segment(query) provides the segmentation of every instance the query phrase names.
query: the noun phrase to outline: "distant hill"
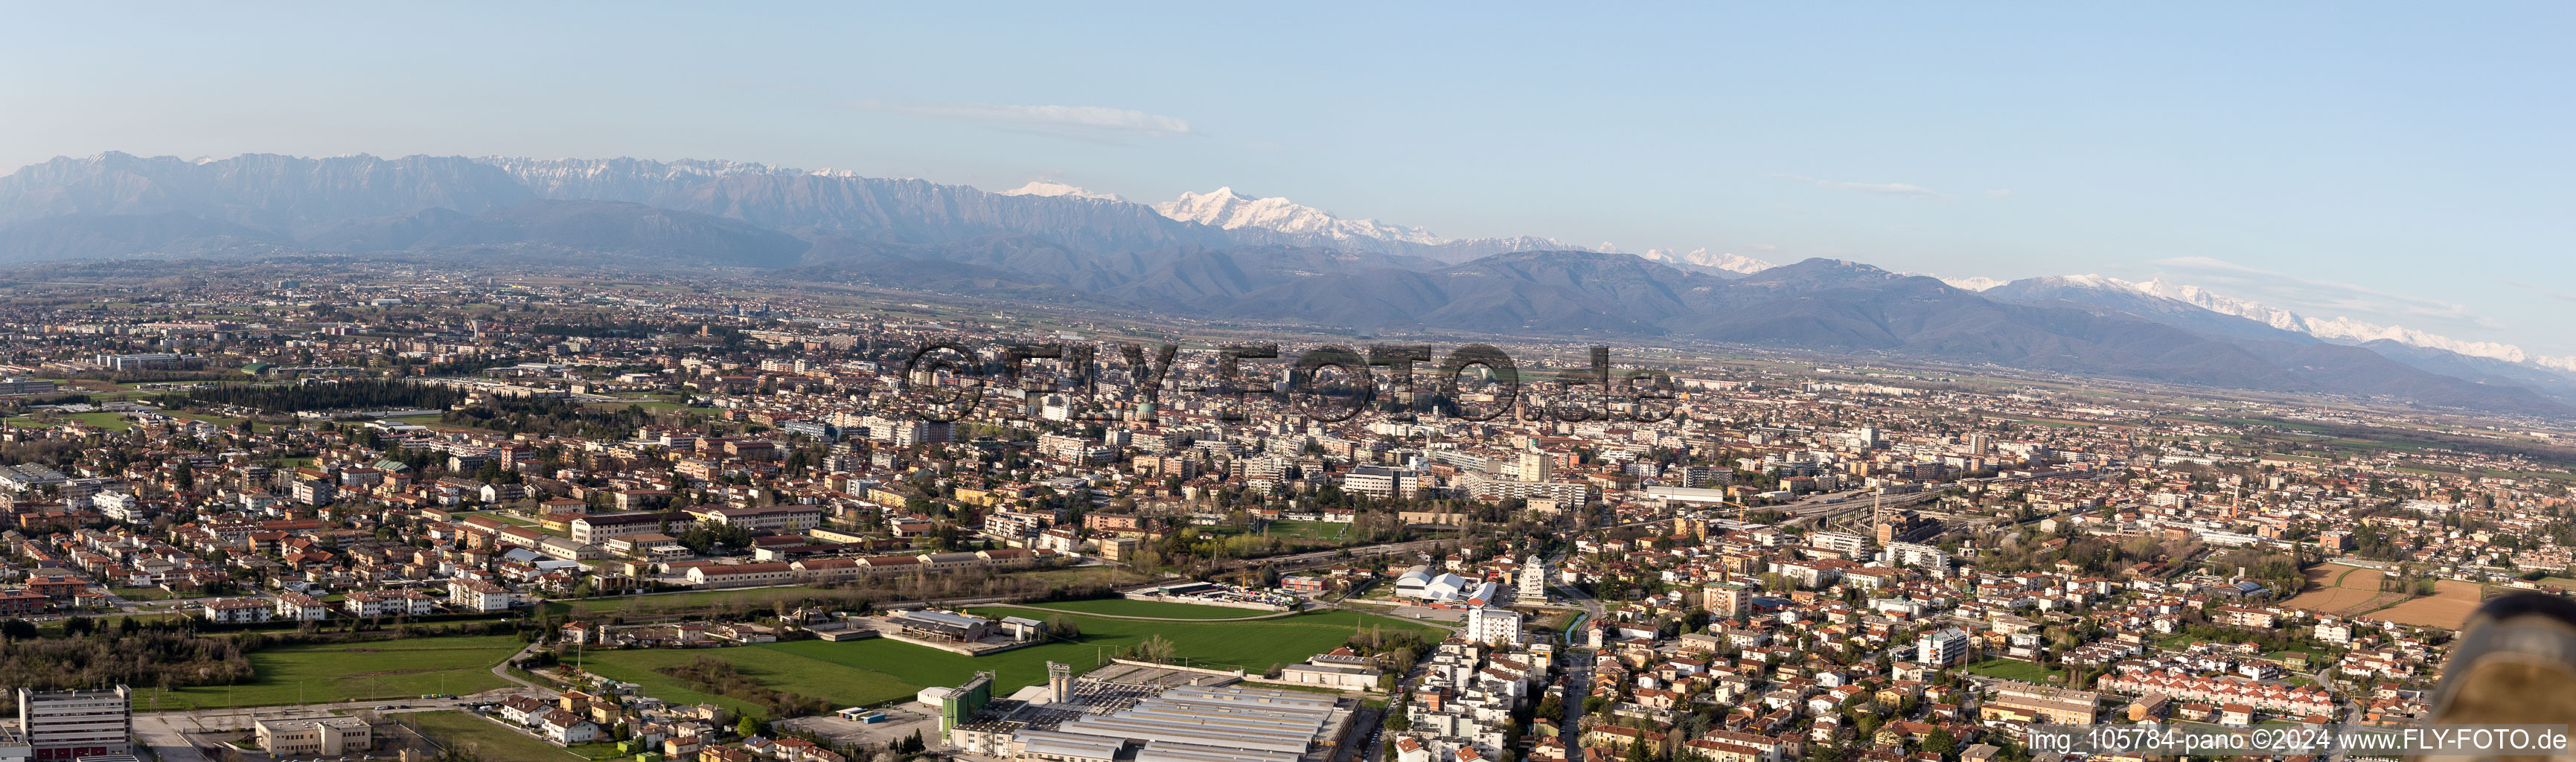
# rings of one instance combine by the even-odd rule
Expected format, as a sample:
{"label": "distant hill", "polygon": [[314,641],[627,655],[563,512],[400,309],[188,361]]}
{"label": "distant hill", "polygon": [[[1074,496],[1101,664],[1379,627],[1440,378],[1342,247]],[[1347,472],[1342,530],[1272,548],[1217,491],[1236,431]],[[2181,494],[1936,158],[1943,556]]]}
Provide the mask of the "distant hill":
{"label": "distant hill", "polygon": [[2540,393],[2576,395],[2576,386],[2521,366],[2400,344],[2334,345],[2266,319],[2252,319],[2100,278],[2031,279],[1975,292],[1850,261],[1813,259],[1782,266],[1708,251],[1635,255],[1586,250],[1532,237],[1457,240],[1226,189],[1152,207],[1060,184],[1037,183],[1004,194],[924,181],[793,170],[739,162],[356,156],[315,159],[257,154],[205,162],[112,153],[36,164],[0,178],[0,262],[153,256],[440,255],[486,267],[538,261],[623,269],[729,268],[765,272],[783,282],[831,282],[1214,319],[1568,338],[1662,336],[1738,344],[1881,355],[2233,388],[2375,396],[2430,405],[2567,416],[2570,409]]}

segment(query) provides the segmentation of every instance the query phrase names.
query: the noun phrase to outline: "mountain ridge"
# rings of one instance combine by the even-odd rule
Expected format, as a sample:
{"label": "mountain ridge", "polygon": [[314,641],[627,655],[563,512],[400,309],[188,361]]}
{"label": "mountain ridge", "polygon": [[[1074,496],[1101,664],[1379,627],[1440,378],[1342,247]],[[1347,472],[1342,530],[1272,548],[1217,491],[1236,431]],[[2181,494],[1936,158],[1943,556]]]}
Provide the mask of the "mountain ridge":
{"label": "mountain ridge", "polygon": [[1212,225],[1058,183],[993,194],[973,187],[713,160],[297,157],[258,154],[199,161],[111,153],[85,159],[55,159],[0,178],[0,259],[360,252],[459,253],[503,265],[537,252],[609,254],[619,268],[741,267],[786,280],[822,280],[1208,318],[1565,337],[1649,336],[1916,357],[2251,389],[2390,396],[2432,405],[2568,412],[2530,390],[2547,384],[2490,364],[2305,340],[2292,332],[2098,278],[1995,286],[1983,294],[1849,260],[1811,259],[1780,266],[1727,253],[1588,250],[1537,237],[1457,240],[1232,192],[1187,195],[1204,203],[1172,210]]}

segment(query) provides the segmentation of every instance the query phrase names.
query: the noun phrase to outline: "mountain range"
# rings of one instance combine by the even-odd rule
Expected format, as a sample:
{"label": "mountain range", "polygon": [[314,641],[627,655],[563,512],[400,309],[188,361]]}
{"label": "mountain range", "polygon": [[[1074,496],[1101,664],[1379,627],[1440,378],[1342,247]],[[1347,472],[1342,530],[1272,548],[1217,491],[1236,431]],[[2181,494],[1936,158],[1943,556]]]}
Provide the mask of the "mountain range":
{"label": "mountain range", "polygon": [[82,159],[59,158],[0,178],[0,262],[135,256],[291,256],[301,253],[474,253],[493,261],[599,262],[601,267],[748,268],[785,281],[825,281],[1230,320],[1559,337],[1658,336],[2136,378],[2228,388],[2373,396],[2429,405],[2564,416],[2576,413],[2576,377],[2544,367],[2313,320],[2181,286],[2084,276],[1962,284],[1821,258],[1782,266],[1708,250],[1625,254],[1534,237],[1460,239],[1219,188],[1151,206],[1050,181],[993,194],[970,187],[723,161],[254,155],[199,161],[111,153]]}

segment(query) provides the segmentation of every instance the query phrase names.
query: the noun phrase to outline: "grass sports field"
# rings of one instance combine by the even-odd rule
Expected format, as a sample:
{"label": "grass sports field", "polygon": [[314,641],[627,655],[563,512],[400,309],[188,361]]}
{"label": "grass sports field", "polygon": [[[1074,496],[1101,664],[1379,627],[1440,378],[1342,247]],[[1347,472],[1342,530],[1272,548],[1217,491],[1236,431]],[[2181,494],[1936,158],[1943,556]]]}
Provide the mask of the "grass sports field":
{"label": "grass sports field", "polygon": [[1351,528],[1351,524],[1315,521],[1282,521],[1269,522],[1265,527],[1264,533],[1273,537],[1297,538],[1332,541],[1343,539]]}
{"label": "grass sports field", "polygon": [[[1027,605],[1019,608],[1051,609],[1073,613],[1088,613],[1118,616],[1153,617],[1172,619],[1234,619],[1263,616],[1276,613],[1262,610],[1158,601],[1119,599],[1071,601]],[[1023,610],[1019,615],[1040,619]]]}
{"label": "grass sports field", "polygon": [[488,671],[525,645],[510,635],[430,638],[276,647],[250,654],[255,676],[251,683],[233,686],[195,686],[166,691],[155,688],[138,688],[132,701],[137,712],[416,697],[423,694],[468,694],[509,685]]}
{"label": "grass sports field", "polygon": [[[976,658],[888,639],[839,642],[809,640],[720,649],[593,651],[584,656],[584,666],[604,676],[644,685],[646,695],[692,703],[714,702],[739,711],[761,712],[736,701],[702,694],[652,669],[703,657],[723,659],[773,689],[824,698],[838,706],[867,705],[902,699],[930,686],[956,685],[981,669],[997,672],[997,695],[1044,681],[1046,661],[1064,662],[1083,672],[1154,634],[1173,641],[1177,654],[1195,665],[1264,671],[1274,664],[1295,663],[1338,646],[1362,626],[1392,631],[1433,629],[1422,624],[1336,610],[1254,622],[1197,623],[1125,620],[1068,614],[1083,630],[1080,642],[1046,644]],[[972,611],[987,616],[1026,614],[1025,609],[985,608]]]}
{"label": "grass sports field", "polygon": [[2065,676],[2064,670],[2047,668],[2037,664],[2017,660],[1997,658],[1962,666],[1961,671],[1985,676],[2045,685],[2056,684],[2051,682],[2052,677],[2062,681]]}

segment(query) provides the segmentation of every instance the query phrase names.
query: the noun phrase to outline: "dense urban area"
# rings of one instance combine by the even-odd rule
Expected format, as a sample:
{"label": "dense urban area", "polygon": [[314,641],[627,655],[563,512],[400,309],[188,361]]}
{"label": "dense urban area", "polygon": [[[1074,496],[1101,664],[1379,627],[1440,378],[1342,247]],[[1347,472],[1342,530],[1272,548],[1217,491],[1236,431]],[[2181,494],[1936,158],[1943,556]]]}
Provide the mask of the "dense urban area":
{"label": "dense urban area", "polygon": [[1330,337],[1280,326],[1155,324],[690,280],[499,277],[388,264],[319,276],[16,285],[0,304],[0,617],[0,684],[12,687],[0,760],[431,760],[1253,762],[1700,762],[2032,760],[2020,729],[2035,723],[2153,722],[2295,727],[2416,722],[2457,627],[2488,596],[2574,585],[2576,450],[2564,425],[2352,400],[2221,394],[1987,369],[1903,366],[1700,347],[1554,343],[1501,337]]}

